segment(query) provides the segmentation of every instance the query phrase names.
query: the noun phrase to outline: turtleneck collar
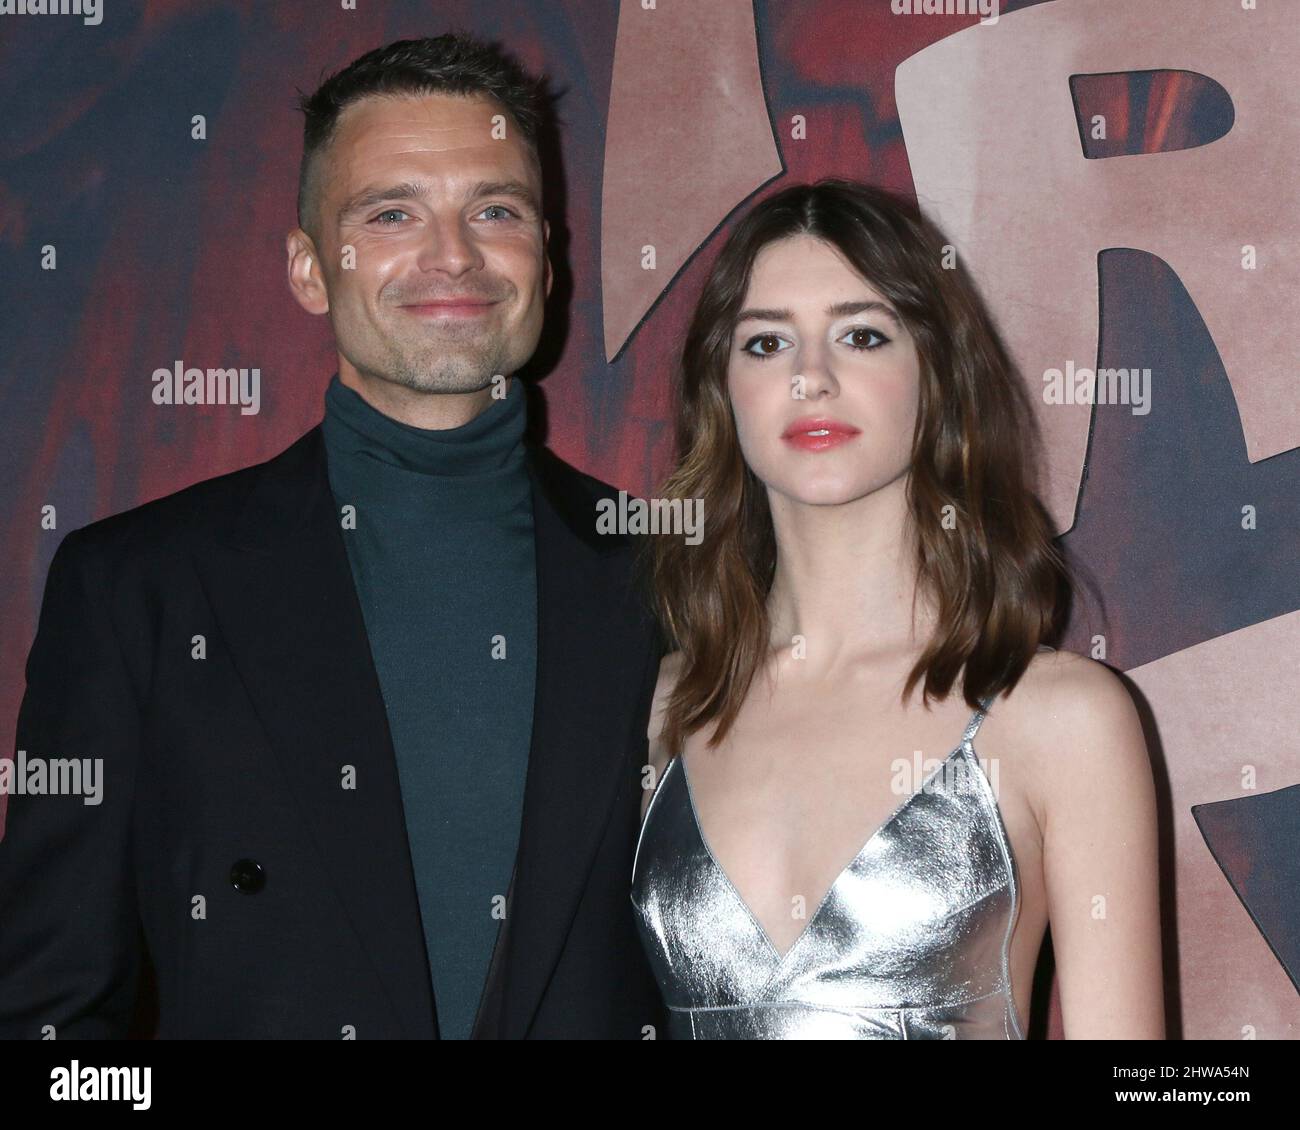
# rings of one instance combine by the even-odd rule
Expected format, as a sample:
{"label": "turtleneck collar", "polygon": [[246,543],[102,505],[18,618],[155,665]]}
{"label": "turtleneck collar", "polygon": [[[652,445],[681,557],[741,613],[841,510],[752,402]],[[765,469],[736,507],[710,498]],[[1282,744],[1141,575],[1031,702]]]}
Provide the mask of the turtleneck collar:
{"label": "turtleneck collar", "polygon": [[447,429],[423,429],[398,421],[379,411],[353,389],[343,384],[336,372],[325,393],[325,425],[327,441],[336,453],[356,455],[424,476],[438,477],[473,478],[518,466],[523,454],[523,438],[526,425],[526,396],[518,379],[510,379],[506,397],[492,400],[486,409],[464,425]]}
{"label": "turtleneck collar", "polygon": [[395,515],[432,506],[445,518],[455,514],[486,519],[526,502],[529,487],[525,461],[524,431],[529,419],[523,385],[512,379],[505,398],[495,399],[469,423],[456,428],[417,428],[385,415],[339,379],[336,372],[325,391],[325,419],[321,421],[331,486],[341,502],[361,503]]}

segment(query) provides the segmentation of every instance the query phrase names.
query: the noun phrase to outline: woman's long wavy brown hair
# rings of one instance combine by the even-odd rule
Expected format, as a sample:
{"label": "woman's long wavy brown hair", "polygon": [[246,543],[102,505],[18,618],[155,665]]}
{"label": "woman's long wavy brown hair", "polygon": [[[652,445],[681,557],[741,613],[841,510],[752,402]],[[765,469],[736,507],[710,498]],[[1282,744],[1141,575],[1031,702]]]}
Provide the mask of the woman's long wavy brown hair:
{"label": "woman's long wavy brown hair", "polygon": [[967,705],[1015,686],[1041,643],[1054,646],[1068,615],[1073,589],[1070,572],[1031,481],[1039,449],[1029,397],[966,270],[941,232],[912,202],[879,188],[834,177],[810,184],[791,185],[762,200],[737,222],[713,264],[691,321],[674,379],[676,463],[659,497],[703,500],[705,531],[700,545],[688,545],[680,535],[656,534],[645,542],[641,565],[649,596],[669,647],[681,651],[681,671],[667,706],[660,740],[674,757],[688,735],[714,722],[710,748],[723,740],[771,650],[767,601],[776,566],[776,542],[765,488],[743,460],[727,388],[727,370],[737,321],[757,254],[767,243],[806,234],[831,243],[898,312],[915,341],[921,365],[918,408],[908,486],[909,528],[915,548],[918,590],[932,598],[938,626],[907,678],[902,699],[924,678],[922,701],[946,698],[960,673]]}

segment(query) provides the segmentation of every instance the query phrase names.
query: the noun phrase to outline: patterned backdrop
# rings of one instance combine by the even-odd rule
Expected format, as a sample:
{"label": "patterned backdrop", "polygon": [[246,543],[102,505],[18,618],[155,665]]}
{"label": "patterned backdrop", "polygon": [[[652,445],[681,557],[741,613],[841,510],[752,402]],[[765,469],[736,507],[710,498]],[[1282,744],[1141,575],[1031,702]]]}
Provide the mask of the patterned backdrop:
{"label": "patterned backdrop", "polygon": [[[740,209],[785,184],[839,174],[913,193],[944,227],[979,281],[1025,374],[1047,442],[1042,492],[1085,583],[1064,645],[1124,672],[1148,727],[1161,805],[1171,1037],[1293,1039],[1300,1035],[1300,496],[1300,344],[1299,19],[1287,0],[1010,0],[993,20],[929,13],[934,0],[437,0],[247,2],[102,0],[101,17],[0,15],[0,505],[5,534],[0,576],[0,715],[8,751],[48,562],[66,531],[198,481],[273,456],[318,420],[335,355],[327,321],[303,313],[286,286],[283,236],[293,225],[301,124],[295,96],[356,56],[385,42],[461,28],[502,43],[559,89],[563,136],[545,184],[557,278],[536,370],[552,448],[576,466],[639,495],[653,494],[670,466],[668,379],[707,266]],[[258,368],[261,408],[154,405],[152,373],[176,366]],[[1141,401],[1047,395],[1053,369],[1086,393],[1095,369],[1143,373]],[[1061,1035],[1047,949],[1030,1035]]]}

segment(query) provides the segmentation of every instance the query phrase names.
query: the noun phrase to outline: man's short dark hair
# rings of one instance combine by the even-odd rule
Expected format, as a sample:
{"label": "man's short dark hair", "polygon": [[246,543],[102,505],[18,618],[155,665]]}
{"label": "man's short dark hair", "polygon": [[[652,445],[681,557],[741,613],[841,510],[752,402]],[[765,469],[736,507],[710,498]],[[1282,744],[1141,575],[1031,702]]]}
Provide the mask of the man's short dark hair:
{"label": "man's short dark hair", "polygon": [[534,76],[495,43],[484,42],[461,30],[434,37],[397,41],[364,54],[328,78],[311,96],[300,93],[298,107],[305,116],[303,153],[300,165],[297,205],[298,225],[315,238],[320,234],[308,226],[318,220],[320,155],[334,137],[340,114],[346,106],[369,96],[415,96],[434,94],[489,97],[504,107],[532,152],[540,169],[539,136],[552,111],[547,77]]}

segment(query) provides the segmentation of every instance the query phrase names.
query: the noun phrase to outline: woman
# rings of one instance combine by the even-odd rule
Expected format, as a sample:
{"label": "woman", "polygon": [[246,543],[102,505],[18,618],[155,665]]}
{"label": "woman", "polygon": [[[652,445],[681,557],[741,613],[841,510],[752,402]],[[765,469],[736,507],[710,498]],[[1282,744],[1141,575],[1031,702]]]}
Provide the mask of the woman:
{"label": "woman", "polygon": [[967,276],[940,232],[910,204],[866,185],[833,179],[785,188],[756,205],[736,226],[714,264],[689,328],[676,389],[677,464],[662,495],[703,499],[704,541],[657,535],[646,563],[658,615],[674,650],[662,662],[649,731],[651,765],[632,884],[638,924],[678,1038],[1023,1039],[1036,958],[1050,920],[1066,1038],[1163,1038],[1154,787],[1138,716],[1119,679],[1099,662],[1052,648],[1065,620],[1071,581],[1029,481],[1031,419],[1024,391]]}

